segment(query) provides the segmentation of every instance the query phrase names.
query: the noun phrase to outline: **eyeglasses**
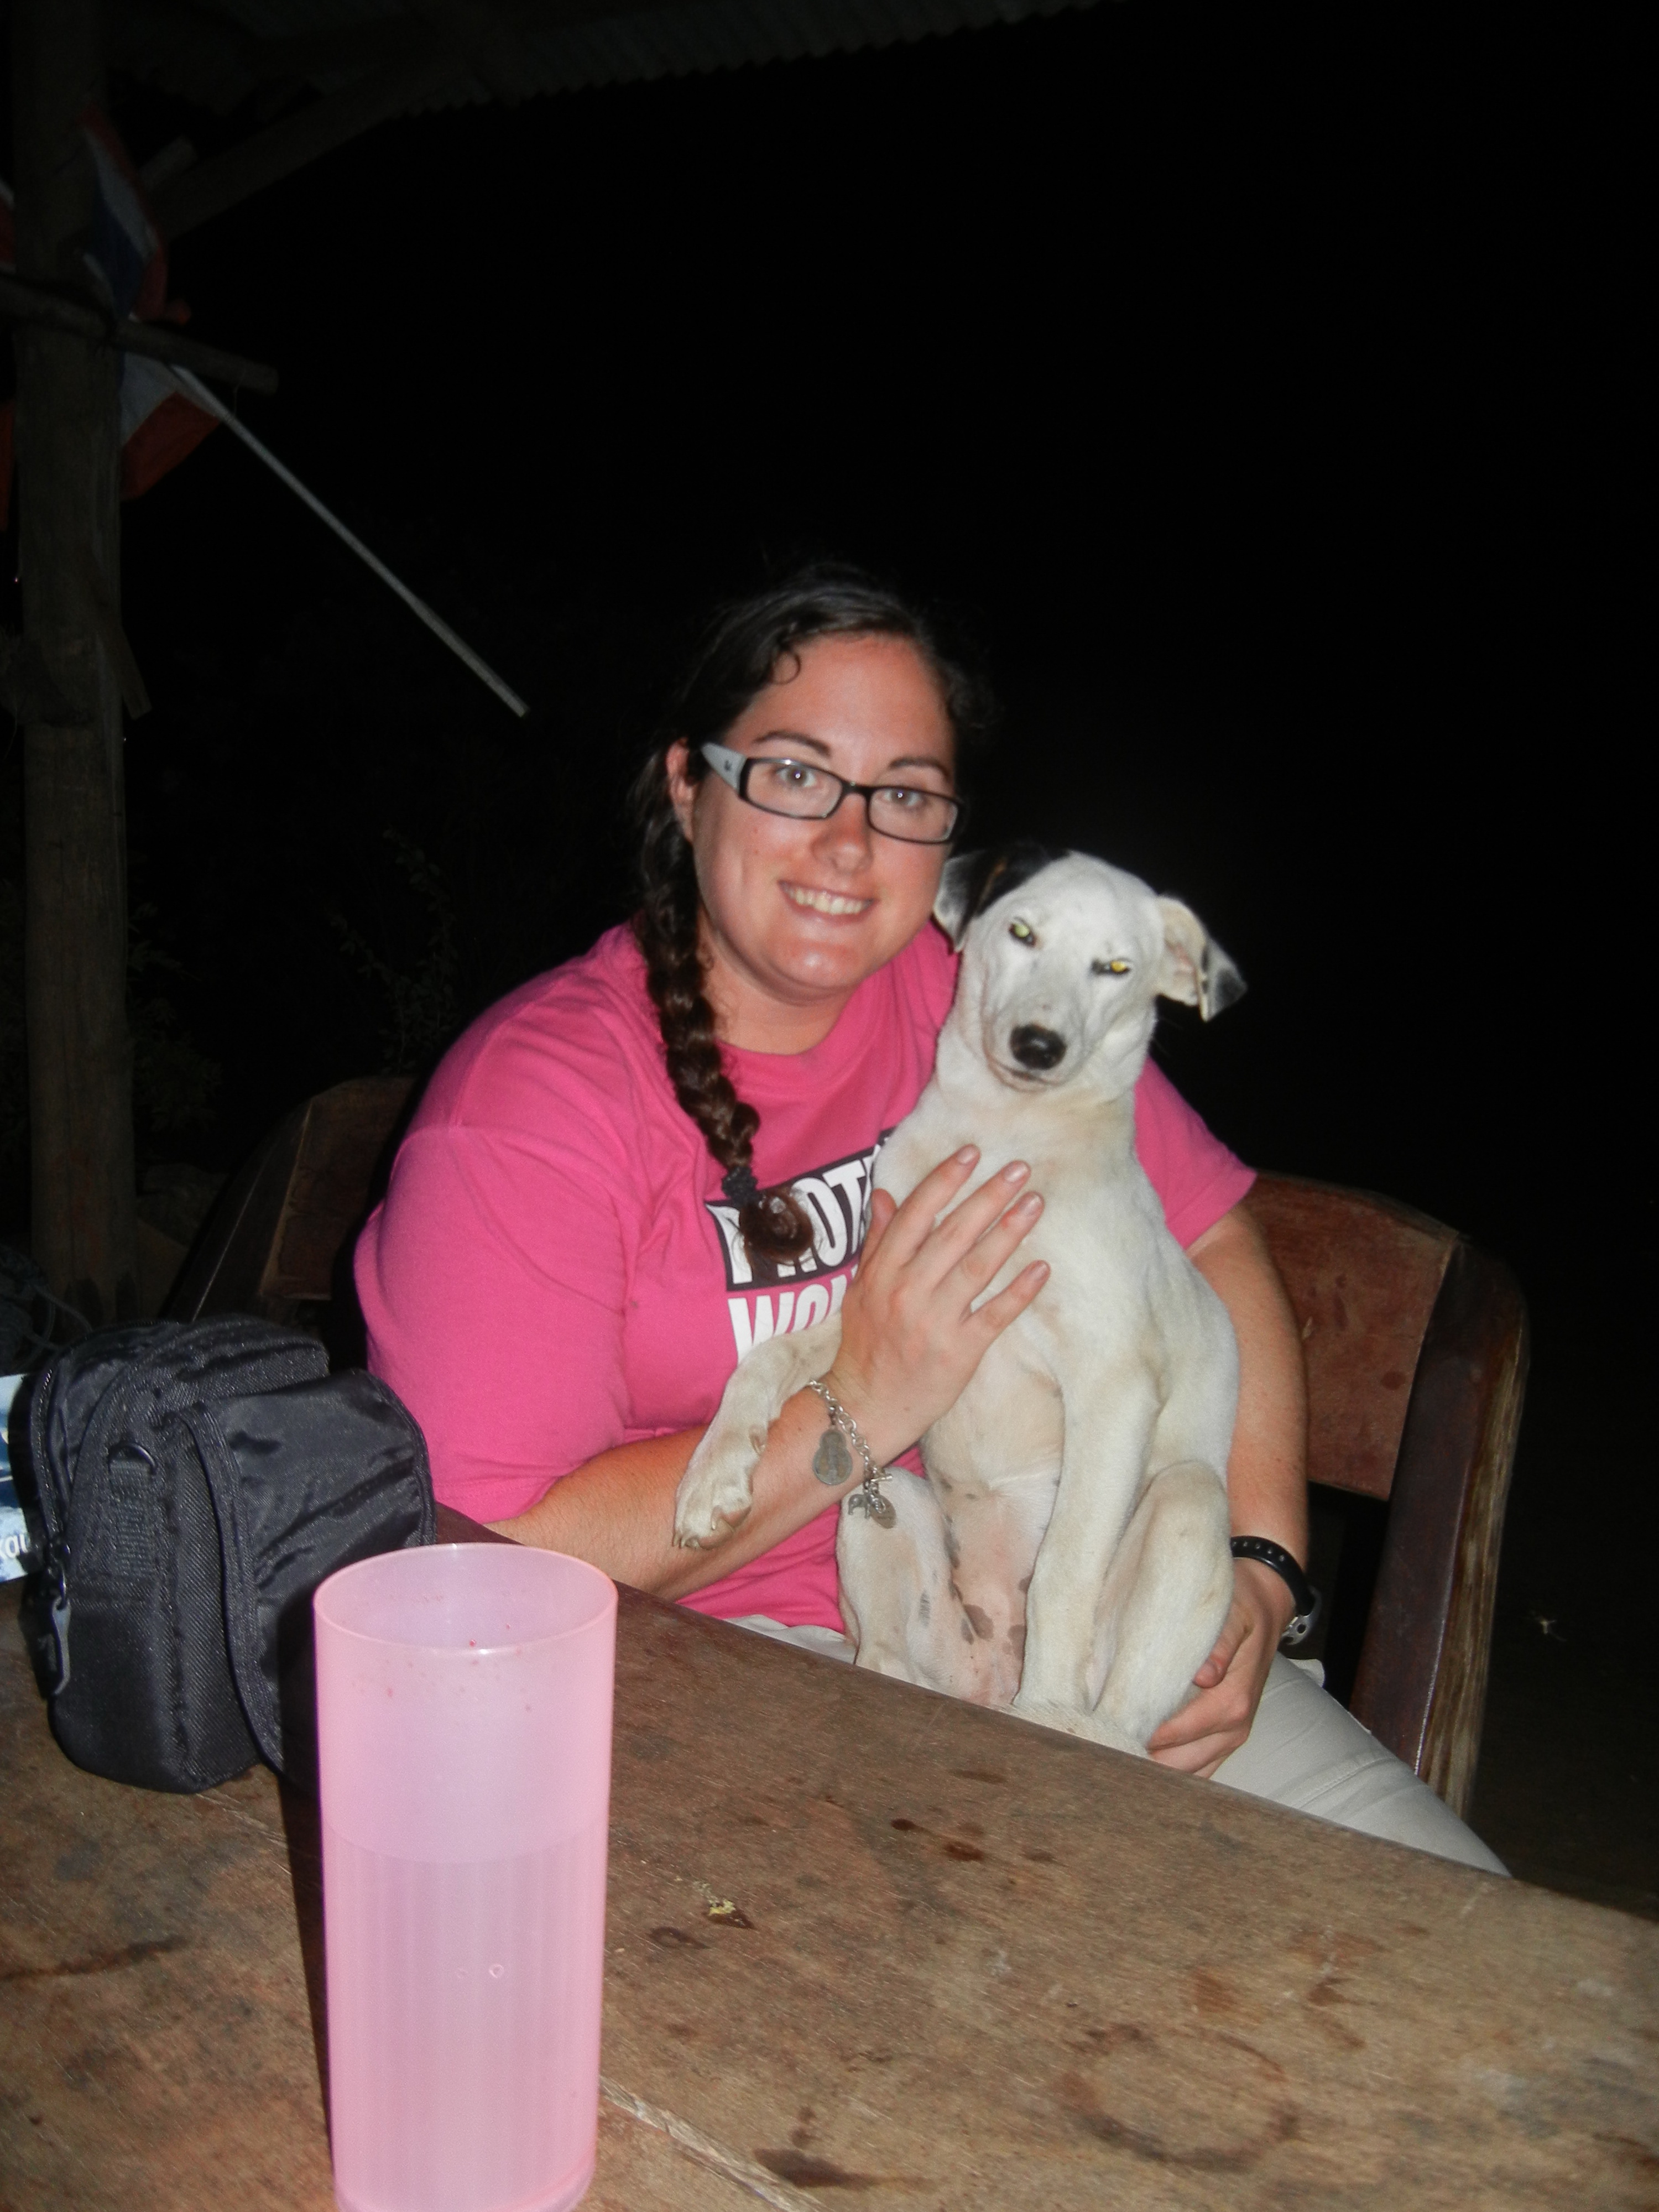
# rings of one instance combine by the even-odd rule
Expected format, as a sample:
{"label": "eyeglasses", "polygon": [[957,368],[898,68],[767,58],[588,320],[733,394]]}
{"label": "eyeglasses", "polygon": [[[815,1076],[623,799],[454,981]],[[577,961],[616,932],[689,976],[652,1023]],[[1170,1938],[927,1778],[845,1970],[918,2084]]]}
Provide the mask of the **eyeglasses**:
{"label": "eyeglasses", "polygon": [[702,746],[702,756],[742,800],[769,813],[805,820],[829,819],[848,794],[865,797],[871,830],[902,842],[933,845],[951,842],[966,812],[965,800],[929,789],[894,784],[874,786],[854,783],[817,765],[785,757],[747,757],[715,742]]}

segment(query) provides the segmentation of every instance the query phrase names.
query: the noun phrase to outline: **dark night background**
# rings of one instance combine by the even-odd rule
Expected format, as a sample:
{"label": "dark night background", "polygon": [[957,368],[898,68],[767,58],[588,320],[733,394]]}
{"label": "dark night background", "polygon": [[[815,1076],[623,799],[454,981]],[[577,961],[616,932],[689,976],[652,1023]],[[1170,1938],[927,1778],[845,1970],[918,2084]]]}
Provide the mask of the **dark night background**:
{"label": "dark night background", "polygon": [[[1534,1369],[1507,1538],[1479,1826],[1520,1871],[1632,1909],[1659,1912],[1645,1605],[1659,1526],[1638,1401],[1648,1331],[1647,931],[1635,922],[1638,575],[1624,366],[1636,284],[1619,213],[1633,198],[1636,131],[1603,31],[1582,18],[1136,2],[885,52],[429,117],[385,127],[182,240],[172,266],[197,335],[280,365],[281,395],[242,402],[249,423],[533,703],[519,724],[224,433],[125,514],[126,624],[155,704],[127,746],[142,1159],[227,1166],[295,1100],[346,1075],[422,1060],[501,990],[586,945],[629,905],[618,798],[688,614],[805,553],[849,556],[952,606],[982,645],[1007,710],[1004,739],[976,777],[979,831],[1033,830],[1120,860],[1194,902],[1250,977],[1251,995],[1212,1031],[1170,1019],[1165,1063],[1218,1131],[1250,1160],[1390,1193],[1462,1227],[1513,1265],[1534,1309]],[[116,81],[111,105],[137,160],[184,130],[204,152],[247,132]],[[5,876],[18,873],[16,744],[5,757]],[[22,1220],[27,1189],[15,1144],[3,1215]]]}

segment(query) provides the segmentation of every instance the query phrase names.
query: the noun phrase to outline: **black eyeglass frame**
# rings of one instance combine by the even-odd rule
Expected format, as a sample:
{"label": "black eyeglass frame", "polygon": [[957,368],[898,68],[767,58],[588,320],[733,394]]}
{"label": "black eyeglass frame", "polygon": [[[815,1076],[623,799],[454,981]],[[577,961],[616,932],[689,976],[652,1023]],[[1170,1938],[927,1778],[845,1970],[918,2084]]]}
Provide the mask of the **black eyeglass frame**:
{"label": "black eyeglass frame", "polygon": [[[746,756],[712,741],[700,747],[701,754],[719,776],[744,802],[778,818],[817,822],[831,818],[848,794],[865,797],[871,831],[895,841],[935,848],[952,843],[962,829],[968,811],[968,801],[963,797],[891,782],[871,786],[852,782],[814,762],[795,760],[792,756]],[[762,765],[805,768],[838,788],[834,803],[820,814],[799,814],[768,805],[750,796],[748,787],[753,769]],[[881,827],[869,815],[870,804],[879,793],[908,791],[945,801],[954,809],[950,827],[942,837],[911,837]]]}

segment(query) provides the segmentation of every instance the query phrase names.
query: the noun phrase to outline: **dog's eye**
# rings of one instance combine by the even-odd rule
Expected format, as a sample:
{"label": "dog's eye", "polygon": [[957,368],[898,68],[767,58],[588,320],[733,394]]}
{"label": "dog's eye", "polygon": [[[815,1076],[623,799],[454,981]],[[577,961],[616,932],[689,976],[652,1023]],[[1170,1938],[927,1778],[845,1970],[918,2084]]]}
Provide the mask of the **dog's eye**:
{"label": "dog's eye", "polygon": [[1036,941],[1035,933],[1024,921],[1016,920],[1009,925],[1009,934],[1018,941],[1024,945],[1035,946]]}
{"label": "dog's eye", "polygon": [[1109,961],[1096,960],[1091,964],[1091,971],[1097,975],[1109,975],[1121,976],[1130,973],[1130,963],[1121,959],[1115,959]]}

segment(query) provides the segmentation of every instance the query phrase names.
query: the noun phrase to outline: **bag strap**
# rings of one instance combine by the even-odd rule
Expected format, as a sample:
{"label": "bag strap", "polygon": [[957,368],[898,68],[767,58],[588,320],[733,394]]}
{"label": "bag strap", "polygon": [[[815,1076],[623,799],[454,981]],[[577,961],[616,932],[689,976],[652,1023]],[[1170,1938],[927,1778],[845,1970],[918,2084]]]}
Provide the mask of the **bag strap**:
{"label": "bag strap", "polygon": [[56,1697],[66,1687],[72,1675],[70,1637],[72,1607],[68,1588],[69,1548],[66,1525],[67,1516],[51,1477],[47,1451],[47,1409],[58,1366],[54,1361],[33,1379],[29,1407],[29,1442],[33,1491],[45,1534],[44,1553],[38,1569],[38,1601],[26,1601],[23,1616],[40,1683],[46,1697]]}
{"label": "bag strap", "polygon": [[280,1711],[260,1663],[258,1644],[258,1593],[250,1569],[240,1508],[240,1469],[210,1409],[198,1406],[179,1408],[179,1417],[194,1440],[205,1475],[219,1527],[223,1571],[223,1603],[227,1642],[235,1685],[250,1727],[263,1755],[280,1773],[283,1765]]}

